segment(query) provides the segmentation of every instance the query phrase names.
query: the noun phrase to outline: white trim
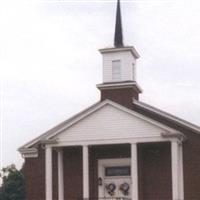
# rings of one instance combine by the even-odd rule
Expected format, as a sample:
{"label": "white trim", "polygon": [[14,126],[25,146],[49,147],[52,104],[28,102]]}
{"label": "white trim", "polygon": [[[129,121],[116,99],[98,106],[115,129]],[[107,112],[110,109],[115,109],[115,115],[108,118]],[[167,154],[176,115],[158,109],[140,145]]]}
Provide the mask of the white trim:
{"label": "white trim", "polygon": [[143,108],[147,110],[152,112],[169,119],[186,127],[191,129],[195,132],[199,134],[200,134],[200,127],[191,123],[187,121],[177,117],[173,115],[161,110],[147,104],[136,100],[134,98],[133,103],[134,104]]}
{"label": "white trim", "polygon": [[132,144],[131,145],[131,169],[132,185],[132,200],[138,200],[138,196],[139,198],[138,193],[138,164],[137,149],[137,145],[138,144],[134,143]]}
{"label": "white trim", "polygon": [[139,58],[140,56],[136,50],[133,46],[124,46],[126,47],[116,48],[115,47],[113,48],[114,47],[109,48],[99,49],[99,50],[101,54],[108,53],[117,52],[126,51],[130,51],[135,58]]}
{"label": "white trim", "polygon": [[60,200],[64,200],[64,177],[63,162],[63,149],[60,148],[57,150],[58,154],[58,199]]}
{"label": "white trim", "polygon": [[128,88],[132,88],[136,90],[138,93],[142,93],[143,92],[142,88],[138,85],[136,81],[125,82],[121,81],[123,82],[114,82],[116,83],[111,82],[107,83],[97,84],[96,87],[101,90],[114,89]]}
{"label": "white trim", "polygon": [[121,138],[122,139],[117,139],[99,140],[88,140],[82,141],[84,140],[78,141],[60,141],[56,144],[51,144],[50,146],[54,147],[71,146],[75,146],[92,145],[100,145],[117,144],[124,144],[137,143],[141,143],[156,142],[179,141],[178,139],[173,137],[174,138],[164,138],[160,136],[161,137],[145,137],[129,138],[125,139]]}
{"label": "white trim", "polygon": [[46,174],[45,178],[46,192],[46,200],[53,200],[52,191],[53,187],[52,180],[52,148],[50,146],[46,146],[45,151],[45,170]]}
{"label": "white trim", "polygon": [[84,145],[82,148],[83,160],[83,198],[89,198],[89,161],[88,146]]}
{"label": "white trim", "polygon": [[20,149],[19,150],[19,151],[22,155],[23,158],[34,158],[38,157],[38,149],[36,148],[22,148]]}
{"label": "white trim", "polygon": [[185,135],[179,132],[175,133],[174,133],[165,132],[161,133],[162,137],[167,138],[174,138],[172,137],[177,138],[181,141],[181,142],[186,140],[187,138]]}
{"label": "white trim", "polygon": [[131,161],[130,158],[108,158],[106,159],[99,159],[98,162],[98,167],[99,165],[104,166],[114,166],[112,165],[116,166],[120,166],[125,164],[127,165],[131,165]]}

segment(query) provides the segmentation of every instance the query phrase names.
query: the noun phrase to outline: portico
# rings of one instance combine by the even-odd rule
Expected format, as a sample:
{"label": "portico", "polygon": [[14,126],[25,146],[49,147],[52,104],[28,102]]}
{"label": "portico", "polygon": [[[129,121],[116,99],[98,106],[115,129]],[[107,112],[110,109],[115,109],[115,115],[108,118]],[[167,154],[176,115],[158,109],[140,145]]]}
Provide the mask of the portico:
{"label": "portico", "polygon": [[[138,146],[141,144],[146,145],[144,144],[159,143],[170,143],[171,159],[171,178],[172,182],[171,186],[172,198],[174,200],[183,199],[183,179],[182,148],[182,138],[172,136],[169,138],[165,136],[160,137],[144,138],[132,138],[120,140],[89,141],[80,143],[80,142],[70,144],[66,142],[59,141],[45,145],[45,152],[46,156],[45,160],[46,176],[46,200],[52,200],[53,183],[52,174],[52,152],[55,147],[57,151],[58,179],[58,199],[61,200],[68,199],[64,195],[64,191],[66,187],[64,187],[64,170],[65,170],[63,162],[64,158],[63,149],[66,147],[72,147],[81,146],[82,160],[82,188],[83,194],[82,198],[87,199],[91,198],[90,196],[91,192],[90,187],[90,163],[90,159],[89,152],[91,152],[93,147],[102,146],[100,147],[111,145],[117,146],[118,145],[126,145],[130,151],[130,155],[122,155],[130,157],[131,163],[131,200],[139,200],[139,187],[138,182],[140,178],[138,175],[138,159],[139,161]],[[98,199],[98,195],[94,198]],[[113,156],[116,157],[116,155]]]}

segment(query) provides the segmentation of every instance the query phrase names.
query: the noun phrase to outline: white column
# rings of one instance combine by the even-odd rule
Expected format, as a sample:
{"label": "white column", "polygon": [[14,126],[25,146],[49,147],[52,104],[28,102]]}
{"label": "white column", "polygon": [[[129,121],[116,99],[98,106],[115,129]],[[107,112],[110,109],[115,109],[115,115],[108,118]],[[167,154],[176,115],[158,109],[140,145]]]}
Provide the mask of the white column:
{"label": "white column", "polygon": [[138,166],[137,151],[137,144],[135,143],[133,144],[131,144],[131,169],[132,185],[132,200],[138,200]]}
{"label": "white column", "polygon": [[172,167],[171,165],[172,171],[172,194],[173,200],[180,200],[179,197],[179,145],[177,141],[172,141],[171,144],[171,161]]}
{"label": "white column", "polygon": [[63,163],[63,149],[58,149],[58,199],[60,200],[64,200],[64,178]]}
{"label": "white column", "polygon": [[184,182],[183,167],[183,152],[182,143],[180,143],[179,146],[179,188],[180,200],[184,200]]}
{"label": "white column", "polygon": [[82,150],[83,154],[83,198],[89,198],[89,157],[88,150],[88,146],[83,146]]}
{"label": "white column", "polygon": [[45,151],[45,168],[46,176],[45,180],[46,188],[46,200],[52,200],[52,188],[53,190],[52,185],[52,147],[50,147],[46,146]]}

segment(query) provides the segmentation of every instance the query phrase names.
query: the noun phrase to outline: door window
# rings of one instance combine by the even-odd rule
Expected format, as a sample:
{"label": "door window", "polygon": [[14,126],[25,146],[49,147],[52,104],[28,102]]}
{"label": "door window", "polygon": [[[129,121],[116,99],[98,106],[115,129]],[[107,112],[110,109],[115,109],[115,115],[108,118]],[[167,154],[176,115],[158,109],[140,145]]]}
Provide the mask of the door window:
{"label": "door window", "polygon": [[130,166],[113,166],[111,167],[105,167],[105,176],[130,176]]}

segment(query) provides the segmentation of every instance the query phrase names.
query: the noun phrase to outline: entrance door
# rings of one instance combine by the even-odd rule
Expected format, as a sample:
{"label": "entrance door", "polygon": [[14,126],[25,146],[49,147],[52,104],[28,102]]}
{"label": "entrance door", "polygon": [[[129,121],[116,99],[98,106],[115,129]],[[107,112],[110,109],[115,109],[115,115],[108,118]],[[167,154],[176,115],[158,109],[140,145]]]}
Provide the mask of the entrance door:
{"label": "entrance door", "polygon": [[99,160],[98,163],[98,173],[99,177],[98,181],[99,187],[99,198],[118,199],[131,199],[131,170],[130,159],[128,158],[124,158],[120,159],[107,159]]}

